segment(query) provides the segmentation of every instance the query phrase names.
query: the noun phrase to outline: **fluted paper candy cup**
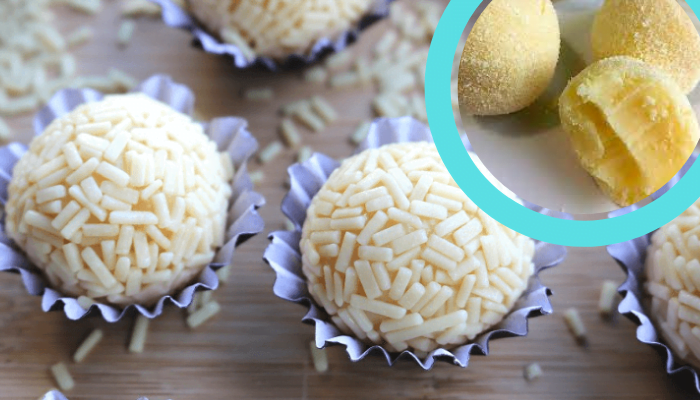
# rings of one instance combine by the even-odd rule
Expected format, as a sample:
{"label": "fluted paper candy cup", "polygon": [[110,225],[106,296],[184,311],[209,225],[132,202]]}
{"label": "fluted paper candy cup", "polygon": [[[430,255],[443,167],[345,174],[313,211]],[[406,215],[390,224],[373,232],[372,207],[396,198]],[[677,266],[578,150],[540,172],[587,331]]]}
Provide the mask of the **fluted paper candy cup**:
{"label": "fluted paper candy cup", "polygon": [[[536,241],[535,272],[528,282],[528,287],[512,309],[501,322],[478,336],[471,342],[451,350],[440,348],[433,351],[423,358],[410,351],[392,352],[379,345],[369,345],[351,336],[345,335],[335,326],[322,308],[315,303],[307,288],[307,283],[301,267],[301,256],[299,245],[307,208],[312,199],[334,170],[339,166],[339,162],[325,155],[317,153],[302,164],[295,164],[288,169],[292,186],[281,206],[283,213],[294,223],[295,231],[276,231],[269,236],[271,243],[265,251],[264,260],[275,270],[276,278],[273,291],[280,298],[306,306],[310,309],[303,318],[303,322],[315,325],[315,344],[320,348],[337,344],[345,346],[349,358],[354,362],[359,361],[371,354],[382,355],[390,366],[401,358],[412,359],[423,369],[430,370],[436,360],[447,361],[462,368],[467,366],[471,354],[487,355],[489,351],[489,340],[514,336],[525,336],[528,331],[527,318],[549,314],[553,311],[548,298],[552,291],[540,283],[539,273],[560,263],[566,257],[566,248]],[[372,125],[368,136],[358,148],[358,152],[370,148],[377,148],[390,143],[423,141],[432,142],[432,136],[427,126],[409,117],[394,119],[378,119]]]}
{"label": "fluted paper candy cup", "polygon": [[[697,370],[682,360],[678,359],[670,347],[664,343],[661,335],[654,325],[646,307],[644,285],[645,279],[645,262],[648,246],[650,245],[653,232],[633,240],[608,246],[607,251],[623,269],[627,276],[625,282],[617,289],[623,298],[618,307],[618,312],[637,324],[636,335],[637,340],[652,347],[664,358],[664,365],[667,375],[677,376],[681,379],[686,379],[693,384],[697,392],[700,393],[700,377]],[[672,187],[695,161],[698,155],[693,155],[689,160],[676,178],[653,197],[658,197]],[[627,209],[627,213],[635,210],[635,208]]]}
{"label": "fluted paper candy cup", "polygon": [[248,59],[237,45],[224,42],[207,31],[194,17],[170,0],[149,0],[160,5],[162,9],[162,18],[165,24],[171,27],[187,30],[192,34],[194,42],[198,44],[204,52],[233,58],[233,65],[239,69],[245,69],[255,66],[260,65],[272,71],[289,69],[296,66],[313,64],[326,54],[340,52],[356,41],[362,31],[389,14],[389,4],[394,0],[374,0],[374,4],[363,18],[353,26],[353,28],[339,34],[334,38],[325,37],[316,41],[308,52],[304,53],[291,54],[284,58],[279,60],[268,57],[257,56],[253,59]]}
{"label": "fluted paper candy cup", "polygon": [[[166,303],[171,302],[181,309],[191,305],[194,293],[199,290],[215,290],[219,285],[216,270],[232,263],[236,247],[249,238],[261,232],[264,224],[256,209],[265,205],[265,199],[254,191],[247,170],[247,161],[258,148],[257,142],[247,129],[247,122],[243,119],[235,117],[216,118],[203,125],[205,133],[218,145],[218,150],[229,154],[236,170],[232,183],[232,193],[229,203],[225,242],[216,252],[213,262],[206,266],[192,283],[172,295],[163,296],[151,307],[132,305],[122,308],[96,303],[86,310],[80,305],[75,297],[65,296],[50,287],[39,270],[25,257],[23,253],[6,235],[4,219],[0,225],[0,271],[19,273],[28,292],[32,295],[42,296],[42,308],[45,312],[62,309],[69,319],[78,320],[88,315],[93,309],[99,312],[107,322],[117,322],[132,308],[148,318],[154,318],[161,314]],[[156,75],[143,82],[134,90],[164,103],[181,113],[192,114],[195,98],[191,90],[185,86],[174,82],[168,76]],[[64,89],[55,94],[48,103],[35,117],[33,124],[36,136],[40,134],[54,119],[68,113],[81,104],[102,99],[102,94],[90,89]],[[7,190],[12,177],[13,166],[28,149],[24,144],[12,143],[0,149],[0,203],[5,204],[8,198]]]}

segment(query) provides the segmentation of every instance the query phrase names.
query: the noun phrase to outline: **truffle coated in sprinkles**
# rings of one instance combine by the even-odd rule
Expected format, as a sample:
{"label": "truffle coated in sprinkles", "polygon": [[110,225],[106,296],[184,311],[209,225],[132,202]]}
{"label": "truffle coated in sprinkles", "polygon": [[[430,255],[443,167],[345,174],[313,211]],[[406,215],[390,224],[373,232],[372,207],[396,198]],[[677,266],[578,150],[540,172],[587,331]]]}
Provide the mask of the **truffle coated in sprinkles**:
{"label": "truffle coated in sprinkles", "polygon": [[[308,279],[309,291],[331,316],[337,315],[343,323],[339,328],[362,339],[396,349],[410,347],[418,351],[429,352],[441,346],[453,347],[464,343],[502,319],[522,293],[534,268],[532,261],[534,241],[504,228],[476,209],[457,187],[433,181],[431,175],[419,173],[444,169],[434,146],[427,143],[390,145],[367,151],[345,161],[329,178],[310,205],[301,240],[303,271]],[[461,247],[453,243],[452,236],[465,238],[464,227],[472,231]],[[411,180],[406,172],[417,172]],[[475,297],[483,301],[469,301]]]}
{"label": "truffle coated in sprinkles", "polygon": [[[329,2],[315,0],[295,1],[283,0],[272,3],[262,0],[237,1],[233,0],[224,1],[214,0],[189,0],[190,11],[205,26],[225,41],[239,46],[247,59],[254,59],[257,55],[279,59],[291,54],[304,53],[319,39],[339,34],[349,29],[366,14],[372,4],[372,0],[345,0]],[[335,7],[327,7],[331,3]]]}
{"label": "truffle coated in sprinkles", "polygon": [[651,316],[665,341],[674,351],[679,358],[696,366],[700,366],[700,264],[698,256],[700,249],[700,210],[697,202],[678,217],[651,235],[651,243],[648,248],[645,268],[647,280],[644,284],[645,291],[649,297],[646,302]]}
{"label": "truffle coated in sprinkles", "polygon": [[[309,311],[302,321],[315,325],[316,346],[320,347],[335,344],[342,344],[352,362],[359,362],[370,354],[381,354],[391,367],[401,358],[409,358],[426,370],[430,370],[436,361],[444,361],[463,368],[467,367],[472,354],[485,355],[490,353],[488,344],[493,339],[515,336],[525,336],[528,332],[527,320],[533,317],[551,314],[552,310],[548,298],[552,291],[542,285],[537,277],[543,270],[558,265],[566,256],[566,248],[540,242],[536,244],[535,266],[537,275],[529,280],[527,290],[507,316],[498,326],[481,334],[473,341],[451,351],[441,348],[429,353],[408,350],[408,346],[399,348],[375,345],[371,346],[362,341],[362,331],[356,336],[343,334],[338,328],[347,326],[338,316],[330,318],[309,295],[306,280],[301,270],[299,243],[302,227],[306,218],[306,210],[313,196],[317,194],[321,186],[339,166],[338,162],[318,152],[307,162],[295,165],[289,169],[291,188],[282,205],[282,211],[293,223],[294,231],[277,231],[270,235],[271,243],[265,251],[264,259],[277,274],[273,292],[280,298],[299,304],[308,304]],[[374,121],[368,135],[358,147],[358,152],[393,143],[404,143],[420,141],[432,142],[432,136],[427,126],[409,117],[394,119],[378,119]],[[449,183],[449,174],[437,173],[427,173],[440,182]],[[410,282],[407,292],[420,297],[422,293],[410,290],[414,282]],[[528,207],[538,212],[552,212],[529,204]],[[482,306],[474,299],[470,299],[468,306]],[[471,148],[464,135],[462,139],[466,149]],[[421,263],[414,263],[410,268],[422,268]],[[416,177],[418,171],[412,171],[407,175]]]}
{"label": "truffle coated in sprinkles", "polygon": [[[185,284],[214,258],[214,248],[224,243],[224,225],[216,222],[226,218],[233,169],[227,157],[212,156],[217,148],[189,118],[143,95],[110,96],[100,102],[89,103],[54,121],[30,146],[29,150],[15,166],[9,189],[6,228],[8,235],[26,250],[31,260],[42,269],[54,288],[66,294],[81,295],[119,305],[148,304]],[[55,199],[61,202],[61,208],[42,212],[36,206]],[[159,151],[165,152],[165,168],[159,168],[154,156]],[[143,199],[139,195],[149,186],[151,193]],[[150,186],[158,179],[164,181],[163,185]]]}

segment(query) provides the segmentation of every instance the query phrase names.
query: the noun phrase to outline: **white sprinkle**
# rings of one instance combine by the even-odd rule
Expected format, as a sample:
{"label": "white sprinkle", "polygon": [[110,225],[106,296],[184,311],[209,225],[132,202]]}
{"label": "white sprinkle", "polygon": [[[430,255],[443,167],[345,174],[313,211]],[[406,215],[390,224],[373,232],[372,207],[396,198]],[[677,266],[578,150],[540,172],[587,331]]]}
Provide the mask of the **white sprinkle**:
{"label": "white sprinkle", "polygon": [[57,384],[61,390],[66,391],[73,389],[75,385],[73,379],[64,363],[60,362],[52,366],[50,369],[55,379]]}
{"label": "white sprinkle", "polygon": [[271,143],[258,154],[258,159],[261,164],[265,164],[272,161],[277,157],[284,147],[282,143],[278,141],[275,141]]}
{"label": "white sprinkle", "polygon": [[329,364],[326,350],[317,348],[315,342],[312,340],[310,344],[311,353],[314,366],[317,372],[322,373],[327,372]]}
{"label": "white sprinkle", "polygon": [[532,363],[532,364],[527,365],[524,370],[524,376],[527,381],[532,381],[539,378],[542,375],[542,371],[540,365],[536,363]]}
{"label": "white sprinkle", "polygon": [[103,333],[100,329],[96,329],[87,337],[79,347],[74,354],[73,359],[75,363],[81,363],[92,351],[103,338]]}
{"label": "white sprinkle", "polygon": [[244,93],[244,97],[247,101],[270,102],[274,97],[274,92],[272,88],[267,87],[263,88],[248,89]]}
{"label": "white sprinkle", "polygon": [[117,41],[118,45],[122,47],[126,47],[129,43],[133,35],[136,25],[133,20],[127,19],[122,22],[119,28],[117,35]]}
{"label": "white sprinkle", "polygon": [[142,353],[144,349],[148,331],[149,323],[150,322],[148,318],[142,315],[138,315],[133,329],[131,338],[129,346],[129,353]]}

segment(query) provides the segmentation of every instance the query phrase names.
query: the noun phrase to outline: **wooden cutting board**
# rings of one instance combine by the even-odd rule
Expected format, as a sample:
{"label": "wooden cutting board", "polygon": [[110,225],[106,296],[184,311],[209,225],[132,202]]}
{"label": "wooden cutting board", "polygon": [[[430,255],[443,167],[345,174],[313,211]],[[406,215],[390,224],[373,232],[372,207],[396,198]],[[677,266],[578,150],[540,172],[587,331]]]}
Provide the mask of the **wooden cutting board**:
{"label": "wooden cutting board", "polygon": [[[47,368],[58,361],[66,362],[76,381],[76,388],[67,394],[71,400],[131,400],[147,395],[151,400],[250,399],[534,399],[678,399],[690,397],[694,391],[665,376],[662,360],[653,350],[635,341],[633,324],[622,317],[613,323],[603,322],[596,312],[600,285],[606,279],[623,280],[623,274],[602,248],[571,249],[566,262],[542,275],[543,282],[553,288],[555,314],[531,320],[529,337],[493,341],[489,357],[474,356],[466,369],[440,363],[429,373],[406,361],[390,369],[381,358],[372,358],[359,363],[350,363],[341,347],[329,348],[330,370],[325,375],[315,372],[308,351],[314,328],[299,322],[306,309],[279,299],[272,294],[274,275],[261,259],[269,232],[285,228],[279,206],[285,193],[286,168],[295,160],[295,152],[287,150],[277,161],[263,167],[252,161],[251,170],[263,169],[267,179],[258,189],[268,200],[261,212],[266,222],[265,232],[244,244],[235,254],[235,268],[229,283],[214,294],[223,307],[221,314],[195,332],[185,326],[183,312],[171,307],[151,325],[145,353],[131,356],[126,348],[132,323],[130,317],[112,326],[95,317],[75,323],[67,320],[61,312],[42,313],[39,298],[27,295],[17,275],[0,274],[0,399],[34,400],[55,385]],[[120,22],[118,2],[107,0],[101,14],[91,18],[60,9],[56,22],[65,32],[84,23],[95,28],[95,40],[75,52],[81,75],[105,74],[112,65],[142,78],[162,72],[191,87],[197,95],[197,108],[204,117],[236,115],[249,119],[250,129],[263,147],[277,138],[278,109],[283,103],[321,92],[342,112],[340,120],[320,135],[304,132],[304,142],[333,157],[346,157],[354,149],[346,140],[360,121],[370,116],[371,89],[332,91],[305,84],[298,73],[239,72],[232,68],[229,61],[190,48],[190,35],[167,27],[157,20],[139,20],[133,43],[123,51],[116,48],[116,33]],[[563,323],[562,313],[568,307],[578,307],[589,330],[590,348],[579,348]],[[105,331],[105,339],[82,365],[69,362],[78,344],[97,326]],[[260,86],[273,86],[277,96],[271,103],[252,103],[241,100],[241,89]],[[369,30],[355,46],[357,52],[367,52],[388,26],[383,22]],[[8,120],[20,140],[27,142],[31,135],[31,116]],[[522,376],[524,365],[538,361],[545,373],[537,382],[527,383]]]}

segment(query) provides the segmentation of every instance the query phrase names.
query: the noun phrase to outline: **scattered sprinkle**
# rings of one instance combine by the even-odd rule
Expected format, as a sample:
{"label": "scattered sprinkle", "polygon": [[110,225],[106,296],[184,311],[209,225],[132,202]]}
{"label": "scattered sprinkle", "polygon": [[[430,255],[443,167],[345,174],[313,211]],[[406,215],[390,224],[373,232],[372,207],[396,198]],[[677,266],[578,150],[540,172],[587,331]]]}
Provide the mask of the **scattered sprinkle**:
{"label": "scattered sprinkle", "polygon": [[157,17],[161,15],[161,7],[157,4],[148,0],[124,0],[122,7],[122,16],[127,17],[136,17],[140,16],[153,17]]}
{"label": "scattered sprinkle", "polygon": [[263,171],[259,170],[258,171],[254,171],[249,173],[249,177],[253,185],[257,186],[265,180],[265,175]]}
{"label": "scattered sprinkle", "polygon": [[101,329],[96,329],[85,339],[79,347],[74,354],[73,359],[75,363],[81,363],[92,351],[103,338],[103,333]]}
{"label": "scattered sprinkle", "polygon": [[226,284],[229,279],[232,268],[231,264],[230,264],[221,268],[216,271],[217,276],[221,284]]}
{"label": "scattered sprinkle", "polygon": [[321,349],[317,348],[315,343],[313,340],[310,342],[310,346],[312,358],[316,371],[320,373],[324,373],[328,371],[329,365],[328,361],[327,352],[325,348]]}
{"label": "scattered sprinkle", "polygon": [[302,163],[306,161],[311,158],[313,152],[312,148],[308,146],[301,147],[298,153],[297,160],[298,163]]}
{"label": "scattered sprinkle", "polygon": [[274,141],[262,150],[258,155],[258,159],[261,164],[265,164],[270,162],[274,160],[280,153],[284,148],[283,144],[279,141]]}
{"label": "scattered sprinkle", "polygon": [[280,133],[287,146],[294,148],[300,145],[301,141],[301,137],[297,129],[292,120],[288,118],[284,118],[280,125]]}
{"label": "scattered sprinkle", "polygon": [[146,317],[142,315],[138,315],[132,332],[132,335],[129,347],[129,352],[139,354],[143,352],[145,346],[150,320]]}
{"label": "scattered sprinkle", "polygon": [[210,301],[204,305],[198,310],[192,314],[187,318],[187,325],[193,329],[198,327],[218,313],[220,312],[220,305],[215,301]]}
{"label": "scattered sprinkle", "polygon": [[117,42],[120,47],[126,47],[130,42],[134,32],[136,25],[134,21],[130,19],[125,19],[121,24],[118,31],[117,36]]}
{"label": "scattered sprinkle", "polygon": [[11,141],[12,136],[12,132],[10,128],[5,121],[1,118],[0,119],[0,144],[4,144],[10,141]]}
{"label": "scattered sprinkle", "polygon": [[311,83],[325,83],[328,78],[328,73],[326,69],[322,67],[314,67],[304,72],[304,80]]}
{"label": "scattered sprinkle", "polygon": [[92,39],[94,35],[93,31],[90,27],[86,26],[81,26],[83,27],[78,28],[69,34],[66,38],[66,42],[69,47],[73,47],[78,46],[84,44]]}
{"label": "scattered sprinkle", "polygon": [[274,92],[272,88],[266,87],[264,88],[259,88],[249,89],[244,92],[244,98],[249,101],[267,102],[272,100],[274,97]]}
{"label": "scattered sprinkle", "polygon": [[65,364],[60,362],[51,367],[50,370],[53,375],[55,380],[57,384],[61,390],[66,391],[73,389],[75,385],[74,381],[67,368]]}
{"label": "scattered sprinkle", "polygon": [[604,316],[609,316],[613,313],[613,309],[615,302],[617,291],[618,284],[613,281],[607,280],[602,283],[599,304],[599,309],[600,313]]}
{"label": "scattered sprinkle", "polygon": [[358,145],[367,137],[371,125],[371,121],[363,121],[356,129],[354,133],[351,135],[350,140],[352,144]]}
{"label": "scattered sprinkle", "polygon": [[576,308],[570,308],[565,312],[564,317],[567,324],[571,332],[580,344],[585,346],[587,343],[586,330],[584,325],[582,321]]}
{"label": "scattered sprinkle", "polygon": [[524,370],[524,376],[527,381],[532,381],[537,379],[538,378],[542,375],[542,371],[540,365],[536,363],[532,363],[532,364],[527,365]]}

